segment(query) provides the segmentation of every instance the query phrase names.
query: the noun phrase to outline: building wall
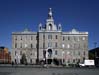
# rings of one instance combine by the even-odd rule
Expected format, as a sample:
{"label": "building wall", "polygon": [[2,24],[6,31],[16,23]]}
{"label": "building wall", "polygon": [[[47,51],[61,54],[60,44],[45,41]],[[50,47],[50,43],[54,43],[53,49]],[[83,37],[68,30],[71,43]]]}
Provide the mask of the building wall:
{"label": "building wall", "polygon": [[[72,29],[72,31],[66,32],[62,32],[62,29],[61,24],[57,25],[54,22],[53,16],[52,14],[52,10],[50,9],[49,8],[48,19],[46,19],[45,28],[40,22],[38,32],[33,32],[29,31],[26,29],[25,31],[21,32],[16,32],[12,33],[12,61],[13,61],[17,58],[19,58],[19,62],[17,63],[20,63],[21,54],[24,53],[26,54],[27,60],[29,64],[30,62],[31,58],[33,62],[31,63],[36,63],[36,59],[39,59],[40,61],[44,59],[45,59],[44,56],[44,51],[46,51],[46,59],[49,59],[49,54],[48,50],[50,49],[52,50],[51,59],[57,58],[58,59],[64,60],[65,63],[77,63],[79,60],[79,62],[83,62],[84,59],[88,59],[88,32],[80,32],[75,29]],[[31,46],[32,43],[32,48]]]}
{"label": "building wall", "polygon": [[11,55],[9,51],[8,53],[8,48],[2,47],[0,47],[0,63],[5,64],[10,64],[11,62]]}
{"label": "building wall", "polygon": [[33,63],[37,63],[35,61],[37,57],[37,48],[36,47],[37,43],[36,36],[37,38],[37,33],[35,33],[27,31],[26,33],[26,31],[23,33],[13,33],[12,36],[12,61],[15,61],[15,59],[19,58],[18,61],[19,64],[20,62],[20,60],[22,56],[22,54],[25,54],[27,59],[27,61],[29,64],[32,59],[31,65]]}

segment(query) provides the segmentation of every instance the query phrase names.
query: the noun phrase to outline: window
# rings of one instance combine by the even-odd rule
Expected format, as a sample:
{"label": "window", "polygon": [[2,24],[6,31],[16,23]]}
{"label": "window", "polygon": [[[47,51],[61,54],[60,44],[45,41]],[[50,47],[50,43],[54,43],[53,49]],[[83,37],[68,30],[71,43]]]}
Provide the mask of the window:
{"label": "window", "polygon": [[33,48],[33,44],[31,44],[31,48]]}
{"label": "window", "polygon": [[30,63],[32,63],[32,59],[30,59]]}
{"label": "window", "polygon": [[22,51],[20,51],[20,55],[22,55]]}
{"label": "window", "polygon": [[52,35],[48,35],[48,39],[52,39]]}
{"label": "window", "polygon": [[75,59],[73,59],[73,63],[75,63]]}
{"label": "window", "polygon": [[43,41],[43,48],[45,48],[45,43]]}
{"label": "window", "polygon": [[15,48],[17,48],[17,43],[15,43]]}
{"label": "window", "polygon": [[15,50],[15,57],[17,53]]}
{"label": "window", "polygon": [[57,47],[57,41],[55,44],[55,47]]}
{"label": "window", "polygon": [[76,37],[74,35],[74,41],[76,41]]}
{"label": "window", "polygon": [[29,54],[32,55],[32,54],[33,53]]}
{"label": "window", "polygon": [[70,37],[68,35],[68,40],[70,40]]}
{"label": "window", "polygon": [[57,36],[56,34],[56,38],[57,40]]}
{"label": "window", "polygon": [[20,48],[22,48],[22,43],[20,43]]}
{"label": "window", "polygon": [[43,39],[45,39],[45,35],[43,33]]}
{"label": "window", "polygon": [[52,30],[52,24],[49,24],[49,30]]}
{"label": "window", "polygon": [[40,31],[42,29],[41,25],[40,27]]}
{"label": "window", "polygon": [[63,35],[63,40],[64,42],[65,38]]}
{"label": "window", "polygon": [[85,50],[83,53],[84,57],[85,55]]}
{"label": "window", "polygon": [[48,47],[52,47],[52,43],[50,41],[48,44]]}
{"label": "window", "polygon": [[33,40],[33,36],[31,36],[31,40]]}
{"label": "window", "polygon": [[57,50],[55,50],[55,55],[57,55]]}
{"label": "window", "polygon": [[80,41],[80,38],[78,36],[78,41]]}
{"label": "window", "polygon": [[21,35],[21,39],[22,41],[22,37]]}
{"label": "window", "polygon": [[78,54],[80,57],[80,52],[78,50]]}

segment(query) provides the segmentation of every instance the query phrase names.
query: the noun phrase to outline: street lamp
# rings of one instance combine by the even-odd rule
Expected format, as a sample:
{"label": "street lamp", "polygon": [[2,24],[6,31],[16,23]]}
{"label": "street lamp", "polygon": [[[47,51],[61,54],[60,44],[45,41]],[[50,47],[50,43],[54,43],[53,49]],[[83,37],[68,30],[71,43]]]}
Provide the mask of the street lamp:
{"label": "street lamp", "polygon": [[63,49],[62,54],[62,65],[64,62],[64,52],[65,54],[64,49],[65,45],[63,43],[62,45]]}

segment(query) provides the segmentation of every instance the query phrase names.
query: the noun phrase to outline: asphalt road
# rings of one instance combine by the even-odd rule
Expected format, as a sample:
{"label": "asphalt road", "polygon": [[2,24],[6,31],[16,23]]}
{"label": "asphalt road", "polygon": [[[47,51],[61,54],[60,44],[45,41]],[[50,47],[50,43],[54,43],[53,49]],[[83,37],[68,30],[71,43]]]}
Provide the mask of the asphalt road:
{"label": "asphalt road", "polygon": [[11,68],[13,67],[0,67],[0,75],[99,75],[99,68],[34,68],[32,67],[33,68],[26,67],[28,68],[24,67],[26,68],[15,67]]}

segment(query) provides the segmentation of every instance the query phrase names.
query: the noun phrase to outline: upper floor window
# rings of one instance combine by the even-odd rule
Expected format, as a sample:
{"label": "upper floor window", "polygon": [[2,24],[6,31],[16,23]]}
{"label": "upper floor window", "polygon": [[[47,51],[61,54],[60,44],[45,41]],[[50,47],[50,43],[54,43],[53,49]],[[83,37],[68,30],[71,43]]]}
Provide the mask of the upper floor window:
{"label": "upper floor window", "polygon": [[65,38],[63,35],[63,40],[64,42]]}
{"label": "upper floor window", "polygon": [[52,24],[49,24],[49,30],[52,30]]}
{"label": "upper floor window", "polygon": [[15,48],[17,48],[17,43],[15,43]]}
{"label": "upper floor window", "polygon": [[78,41],[80,41],[80,38],[78,36]]}
{"label": "upper floor window", "polygon": [[31,36],[31,40],[33,40],[33,36]]}
{"label": "upper floor window", "polygon": [[31,48],[33,48],[33,44],[31,44]]}
{"label": "upper floor window", "polygon": [[55,47],[57,47],[57,41],[55,44]]}
{"label": "upper floor window", "polygon": [[56,49],[55,51],[55,55],[57,55],[58,54]]}
{"label": "upper floor window", "polygon": [[52,43],[50,41],[48,44],[48,47],[52,47]]}
{"label": "upper floor window", "polygon": [[15,50],[15,57],[17,53]]}
{"label": "upper floor window", "polygon": [[48,39],[52,39],[52,35],[48,35]]}
{"label": "upper floor window", "polygon": [[56,34],[56,40],[58,38]]}
{"label": "upper floor window", "polygon": [[20,43],[20,48],[22,48],[22,43]]}
{"label": "upper floor window", "polygon": [[22,41],[22,37],[21,35],[21,39]]}
{"label": "upper floor window", "polygon": [[70,37],[68,35],[68,40],[70,40]]}
{"label": "upper floor window", "polygon": [[78,53],[79,57],[80,55],[80,50]]}
{"label": "upper floor window", "polygon": [[20,55],[22,55],[22,51],[20,51]]}
{"label": "upper floor window", "polygon": [[83,53],[84,57],[85,55],[85,50]]}

